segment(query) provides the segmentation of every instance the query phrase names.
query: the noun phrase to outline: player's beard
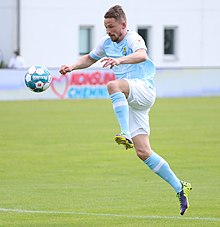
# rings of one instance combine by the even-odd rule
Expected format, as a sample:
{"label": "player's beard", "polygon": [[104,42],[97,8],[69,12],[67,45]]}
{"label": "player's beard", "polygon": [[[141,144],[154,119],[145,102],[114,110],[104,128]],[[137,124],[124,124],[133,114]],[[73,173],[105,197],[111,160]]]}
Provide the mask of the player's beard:
{"label": "player's beard", "polygon": [[117,42],[118,43],[120,38],[122,35],[122,33],[119,33],[121,34],[117,37],[113,39],[114,36],[110,36],[110,37],[113,42]]}

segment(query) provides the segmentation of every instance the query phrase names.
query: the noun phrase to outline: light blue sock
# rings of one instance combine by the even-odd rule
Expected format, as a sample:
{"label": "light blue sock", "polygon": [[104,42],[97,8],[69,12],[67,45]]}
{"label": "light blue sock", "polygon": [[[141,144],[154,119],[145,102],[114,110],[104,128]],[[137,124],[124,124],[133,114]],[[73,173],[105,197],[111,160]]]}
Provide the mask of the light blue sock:
{"label": "light blue sock", "polygon": [[125,95],[121,92],[117,92],[115,93],[110,95],[110,97],[112,101],[114,112],[119,123],[121,129],[121,133],[125,134],[128,138],[130,138],[129,123],[129,110],[127,101]]}
{"label": "light blue sock", "polygon": [[178,194],[182,189],[182,185],[180,181],[171,169],[169,165],[164,159],[154,152],[153,152],[151,156],[147,158],[144,162],[149,168],[163,179],[169,183],[174,189]]}

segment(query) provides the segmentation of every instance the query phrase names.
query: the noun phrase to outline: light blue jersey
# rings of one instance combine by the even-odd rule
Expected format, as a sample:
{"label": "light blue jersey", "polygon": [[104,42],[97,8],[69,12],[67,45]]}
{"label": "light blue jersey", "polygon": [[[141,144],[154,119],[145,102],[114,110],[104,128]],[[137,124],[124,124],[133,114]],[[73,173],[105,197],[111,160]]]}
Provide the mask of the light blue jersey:
{"label": "light blue jersey", "polygon": [[[147,50],[145,43],[142,37],[137,33],[133,31],[128,31],[124,39],[119,43],[113,42],[107,34],[98,44],[97,47],[90,52],[90,57],[96,60],[99,60],[104,57],[119,58],[133,53],[139,49],[143,49]],[[154,64],[149,58],[145,61],[137,64],[121,64],[112,68],[116,77],[116,79],[120,79],[124,78],[129,79],[134,79],[147,80],[152,88],[154,88],[153,78],[156,72]]]}

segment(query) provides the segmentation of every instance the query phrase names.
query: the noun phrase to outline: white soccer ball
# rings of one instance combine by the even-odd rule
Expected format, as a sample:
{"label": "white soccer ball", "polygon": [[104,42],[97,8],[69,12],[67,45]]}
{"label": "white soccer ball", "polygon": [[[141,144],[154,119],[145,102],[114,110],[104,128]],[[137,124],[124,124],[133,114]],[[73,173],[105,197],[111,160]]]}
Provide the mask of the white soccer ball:
{"label": "white soccer ball", "polygon": [[52,77],[49,70],[46,67],[42,66],[33,66],[29,68],[25,76],[25,83],[26,85],[31,91],[36,92],[42,92],[46,90],[50,87],[52,81]]}

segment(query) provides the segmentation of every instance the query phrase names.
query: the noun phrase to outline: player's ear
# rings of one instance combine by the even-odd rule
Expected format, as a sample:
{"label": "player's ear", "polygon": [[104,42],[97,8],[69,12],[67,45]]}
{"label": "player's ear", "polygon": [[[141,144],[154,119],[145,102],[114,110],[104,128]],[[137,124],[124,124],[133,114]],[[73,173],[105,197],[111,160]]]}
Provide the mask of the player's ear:
{"label": "player's ear", "polygon": [[121,25],[122,23],[122,28],[125,29],[126,27],[126,23],[127,22],[123,21],[122,21]]}

